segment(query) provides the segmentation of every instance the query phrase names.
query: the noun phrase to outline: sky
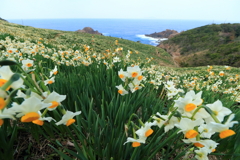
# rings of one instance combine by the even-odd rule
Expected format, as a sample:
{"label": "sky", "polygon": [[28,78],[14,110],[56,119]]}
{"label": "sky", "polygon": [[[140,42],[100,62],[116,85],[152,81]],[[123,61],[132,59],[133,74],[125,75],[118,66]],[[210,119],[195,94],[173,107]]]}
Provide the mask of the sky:
{"label": "sky", "polygon": [[230,22],[235,22],[240,23],[240,0],[0,0],[0,17],[7,20],[10,19],[56,19],[60,18],[64,19],[69,18],[96,18],[127,19],[168,19],[199,20],[203,20],[220,21],[225,23]]}

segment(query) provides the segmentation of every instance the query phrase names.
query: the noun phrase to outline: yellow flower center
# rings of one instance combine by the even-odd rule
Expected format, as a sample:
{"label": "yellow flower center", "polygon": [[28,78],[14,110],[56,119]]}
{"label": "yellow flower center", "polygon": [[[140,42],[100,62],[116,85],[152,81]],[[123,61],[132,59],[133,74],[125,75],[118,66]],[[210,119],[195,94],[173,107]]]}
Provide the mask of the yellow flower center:
{"label": "yellow flower center", "polygon": [[[7,81],[8,80],[2,79],[0,79],[0,87],[2,87]],[[5,90],[7,91],[11,88],[9,87]]]}
{"label": "yellow flower center", "polygon": [[0,126],[2,126],[4,122],[4,120],[0,119]]}
{"label": "yellow flower center", "polygon": [[26,66],[28,67],[32,67],[32,63],[27,63]]}
{"label": "yellow flower center", "polygon": [[59,72],[57,71],[53,72],[53,74],[55,75]]}
{"label": "yellow flower center", "polygon": [[40,120],[37,119],[37,120],[32,121],[32,123],[42,126],[44,123],[44,121]]}
{"label": "yellow flower center", "polygon": [[6,103],[4,99],[0,97],[0,109],[3,109],[5,107]]}
{"label": "yellow flower center", "polygon": [[48,84],[52,84],[53,82],[54,81],[50,80],[49,79]]}
{"label": "yellow flower center", "polygon": [[119,95],[120,94],[123,94],[123,90],[118,90]]}
{"label": "yellow flower center", "polygon": [[31,113],[28,113],[25,115],[21,117],[21,122],[31,122],[40,118],[40,115],[38,113],[34,112],[29,112]]}
{"label": "yellow flower center", "polygon": [[133,142],[132,145],[132,147],[139,147],[141,144],[138,142]]}
{"label": "yellow flower center", "polygon": [[220,76],[224,76],[224,73],[219,73]]}
{"label": "yellow flower center", "polygon": [[208,132],[208,129],[205,128],[203,131],[204,132]]}
{"label": "yellow flower center", "polygon": [[4,85],[7,81],[8,80],[2,79],[0,79],[0,87]]}
{"label": "yellow flower center", "polygon": [[186,132],[185,137],[188,138],[195,138],[198,134],[198,132],[194,130],[188,130],[190,131]]}
{"label": "yellow flower center", "polygon": [[217,149],[212,149],[212,152],[215,152],[216,150]]}
{"label": "yellow flower center", "polygon": [[75,119],[69,119],[66,124],[66,126],[68,126],[75,122]]}
{"label": "yellow flower center", "polygon": [[220,131],[219,137],[222,139],[233,135],[236,134],[233,130],[225,130],[221,132]]}
{"label": "yellow flower center", "polygon": [[52,101],[51,103],[53,104],[48,108],[54,108],[58,106],[60,104],[56,101]]}
{"label": "yellow flower center", "polygon": [[125,77],[123,76],[125,75],[121,74],[119,76],[121,79]]}
{"label": "yellow flower center", "polygon": [[203,147],[205,146],[201,144],[197,142],[198,143],[194,143],[195,146],[198,147]]}
{"label": "yellow flower center", "polygon": [[213,111],[214,115],[217,116],[218,114],[218,112],[217,111]]}
{"label": "yellow flower center", "polygon": [[146,137],[149,137],[153,132],[152,128],[151,130],[150,128],[145,134]]}
{"label": "yellow flower center", "polygon": [[132,76],[133,78],[137,77],[138,73],[136,72],[132,72]]}
{"label": "yellow flower center", "polygon": [[138,79],[139,81],[143,79],[143,76],[142,75],[138,77]]}
{"label": "yellow flower center", "polygon": [[11,50],[6,51],[9,53],[13,53],[13,51]]}
{"label": "yellow flower center", "polygon": [[185,111],[189,112],[193,110],[197,107],[195,104],[191,103],[187,104],[185,107]]}

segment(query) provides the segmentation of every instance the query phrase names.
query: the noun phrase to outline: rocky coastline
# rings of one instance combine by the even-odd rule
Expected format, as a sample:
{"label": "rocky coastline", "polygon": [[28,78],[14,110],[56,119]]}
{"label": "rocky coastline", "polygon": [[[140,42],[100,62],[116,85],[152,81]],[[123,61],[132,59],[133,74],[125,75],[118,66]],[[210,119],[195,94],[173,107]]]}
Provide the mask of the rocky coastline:
{"label": "rocky coastline", "polygon": [[81,30],[77,30],[76,32],[83,33],[87,33],[99,35],[104,35],[96,30],[95,32],[91,27],[85,27]]}
{"label": "rocky coastline", "polygon": [[165,31],[152,33],[153,34],[145,34],[145,36],[155,38],[161,39],[166,38],[168,39],[173,37],[179,34],[176,30],[174,30],[166,29]]}

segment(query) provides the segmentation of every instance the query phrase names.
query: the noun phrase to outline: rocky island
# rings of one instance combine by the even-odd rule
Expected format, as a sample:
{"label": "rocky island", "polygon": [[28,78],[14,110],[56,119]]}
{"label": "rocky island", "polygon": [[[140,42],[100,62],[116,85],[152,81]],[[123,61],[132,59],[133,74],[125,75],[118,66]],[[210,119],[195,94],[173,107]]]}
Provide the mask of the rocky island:
{"label": "rocky island", "polygon": [[95,34],[100,35],[104,35],[96,30],[95,32],[91,27],[86,27],[81,30],[77,30],[76,32],[85,33]]}
{"label": "rocky island", "polygon": [[176,30],[174,30],[166,29],[165,31],[152,33],[153,34],[146,34],[144,35],[149,37],[162,39],[163,38],[171,38],[176,35],[179,34]]}

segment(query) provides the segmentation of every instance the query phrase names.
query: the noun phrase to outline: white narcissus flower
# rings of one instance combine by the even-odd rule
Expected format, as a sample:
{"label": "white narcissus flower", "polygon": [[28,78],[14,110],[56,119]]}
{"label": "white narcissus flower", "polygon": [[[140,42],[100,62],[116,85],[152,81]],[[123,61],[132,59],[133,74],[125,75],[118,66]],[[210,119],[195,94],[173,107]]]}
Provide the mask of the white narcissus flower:
{"label": "white narcissus flower", "polygon": [[209,150],[209,154],[210,153],[215,151],[217,146],[219,143],[216,143],[215,141],[208,139],[210,140],[207,139],[205,140],[203,140],[202,143],[204,145],[204,149],[205,148]]}
{"label": "white narcissus flower", "polygon": [[[164,129],[165,133],[169,131],[169,130],[174,128],[176,123],[177,125],[179,122],[178,118],[173,116],[172,116],[170,120],[167,121],[164,125],[165,125]],[[171,114],[170,112],[169,115]]]}
{"label": "white narcissus flower", "polygon": [[211,126],[208,124],[210,123],[206,124],[203,124],[198,127],[198,131],[202,134],[199,136],[205,138],[209,138],[216,132],[213,131]]}
{"label": "white narcissus flower", "polygon": [[15,119],[14,114],[15,116],[15,111],[7,108],[3,108],[5,109],[0,110],[0,119],[4,119],[8,118],[16,120]]}
{"label": "white narcissus flower", "polygon": [[75,116],[81,114],[81,111],[75,112],[76,113],[69,111],[67,111],[63,116],[61,120],[55,124],[58,125],[64,124],[64,125],[68,126],[75,122],[75,119],[72,118]]}
{"label": "white narcissus flower", "polygon": [[[167,132],[171,129],[175,127],[175,124],[178,124],[179,122],[178,118],[173,116],[172,116],[170,120],[168,118],[170,117],[168,116],[172,114],[171,112],[167,115],[162,115],[158,112],[155,114],[158,116],[154,116],[151,118],[155,119],[156,126],[157,125],[160,129],[163,125],[164,127],[165,134]],[[163,120],[164,118],[166,120]],[[160,116],[161,118],[159,118]],[[162,117],[163,119],[161,119]]]}
{"label": "white narcissus flower", "polygon": [[54,83],[55,81],[55,77],[53,75],[53,77],[44,81],[44,83],[45,85]]}
{"label": "white narcissus flower", "polygon": [[210,122],[209,126],[210,124],[210,126],[214,132],[220,132],[219,137],[222,138],[222,139],[233,135],[236,134],[234,131],[229,129],[231,126],[232,128],[234,124],[238,124],[238,121],[231,121],[233,120],[235,115],[233,114],[231,114],[228,119],[224,124],[214,122]]}
{"label": "white narcissus flower", "polygon": [[34,92],[31,92],[29,97],[20,90],[18,90],[17,95],[16,94],[15,98],[22,98],[26,99],[33,96],[40,99],[41,101],[43,99],[40,95]]}
{"label": "white narcissus flower", "polygon": [[51,110],[53,110],[57,108],[57,106],[61,105],[61,102],[66,99],[66,95],[61,95],[57,93],[54,91],[53,92],[49,94],[43,102],[45,103],[49,103],[53,104],[46,109],[53,111]]}
{"label": "white narcissus flower", "polygon": [[134,78],[138,78],[141,74],[142,76],[142,72],[140,68],[138,67],[140,66],[136,66],[132,67],[127,67],[127,71],[128,77]]}
{"label": "white narcissus flower", "polygon": [[0,109],[0,127],[3,125],[4,121],[3,119],[11,119],[15,120],[14,114],[15,116],[15,111],[7,109],[8,108],[3,108],[5,109]]}
{"label": "white narcissus flower", "polygon": [[18,114],[15,116],[19,118],[21,117],[21,122],[31,122],[40,118],[40,116],[39,111],[48,107],[51,106],[51,103],[43,103],[40,99],[35,97],[36,96],[33,96],[29,98],[24,100],[22,103],[22,104],[19,105],[15,103],[11,104],[13,105],[10,109]]}
{"label": "white narcissus flower", "polygon": [[[4,66],[0,67],[0,87],[4,85],[7,81],[9,81],[13,74],[14,74],[11,70],[9,66]],[[20,88],[23,84],[23,79],[20,77],[18,80],[13,82],[10,86],[11,88],[16,89]]]}
{"label": "white narcissus flower", "polygon": [[192,90],[188,92],[187,92],[184,98],[180,97],[179,99],[175,100],[175,104],[174,107],[177,107],[179,112],[185,115],[186,113],[186,116],[190,117],[195,110],[196,108],[197,110],[197,106],[200,106],[202,104],[203,100],[201,99],[202,91],[198,92],[200,93],[194,94],[196,93]]}
{"label": "white narcissus flower", "polygon": [[184,139],[182,140],[186,143],[192,143],[194,146],[202,148],[204,147],[205,148],[208,150],[208,153],[214,152],[215,150],[215,149],[219,143],[216,143],[215,141],[208,139],[200,140],[202,139],[198,140],[195,138],[191,138],[193,139]]}
{"label": "white narcissus flower", "polygon": [[34,61],[29,59],[25,59],[27,60],[22,60],[22,66],[23,70],[27,70],[29,67],[33,67],[34,63]]}
{"label": "white narcissus flower", "polygon": [[164,83],[164,85],[167,89],[174,88],[175,88],[174,82],[172,81],[166,81],[168,82]]}
{"label": "white narcissus flower", "polygon": [[208,155],[207,157],[208,153],[208,149],[203,147],[204,148],[199,148],[199,150],[195,150],[196,155],[195,156],[196,159],[199,160],[208,160]]}
{"label": "white narcissus flower", "polygon": [[156,122],[147,122],[143,125],[145,126],[143,126],[135,132],[140,138],[143,137],[147,137],[145,138],[149,137],[154,131],[150,128],[155,125],[156,125]]}
{"label": "white narcissus flower", "polygon": [[120,62],[121,62],[121,59],[120,58],[116,56],[116,57],[113,58],[113,63]]}
{"label": "white narcissus flower", "polygon": [[115,87],[118,88],[118,93],[122,95],[128,94],[128,91],[124,89],[125,88],[121,85]]}
{"label": "white narcissus flower", "polygon": [[142,88],[141,84],[140,86],[140,81],[138,79],[134,79],[133,81],[128,84],[129,88],[131,91],[133,93],[138,90]]}
{"label": "white narcissus flower", "polygon": [[56,75],[58,72],[57,67],[56,65],[52,71],[50,71],[50,78],[52,75]]}
{"label": "white narcissus flower", "polygon": [[220,71],[219,74],[219,76],[224,76],[225,73],[222,71]]}
{"label": "white narcissus flower", "polygon": [[137,147],[141,145],[142,142],[144,144],[146,140],[146,137],[140,137],[139,139],[135,139],[130,137],[128,137],[126,143],[125,141],[124,145],[127,143],[132,142],[132,147]]}
{"label": "white narcissus flower", "polygon": [[[206,106],[208,107],[212,110],[214,114],[221,123],[223,121],[225,116],[231,114],[232,112],[231,110],[223,106],[221,101],[219,100],[218,100],[212,104],[207,104]],[[206,121],[215,121],[210,117],[211,118]]]}
{"label": "white narcissus flower", "polygon": [[182,134],[184,134],[186,138],[195,138],[199,133],[193,128],[200,125],[204,123],[205,122],[201,119],[199,119],[194,121],[188,118],[182,118],[179,124],[175,124],[175,126],[179,128],[180,129],[182,129],[177,133],[182,132],[184,133]]}
{"label": "white narcissus flower", "polygon": [[[166,115],[162,115],[158,112],[155,114],[158,116],[153,116],[151,117],[155,120],[154,121],[159,128],[160,128],[165,124],[168,119],[168,116]],[[162,118],[159,118],[160,117]],[[164,119],[166,120],[163,120]]]}
{"label": "white narcissus flower", "polygon": [[40,116],[40,118],[39,119],[32,121],[32,123],[42,126],[44,123],[44,121],[48,121],[48,122],[52,121],[52,120],[56,122],[56,120],[51,117],[42,117],[42,115],[40,111],[38,112]]}
{"label": "white narcissus flower", "polygon": [[126,79],[128,75],[126,71],[125,73],[122,69],[119,71],[118,72],[118,76],[122,79],[120,80],[125,81],[125,79]]}

